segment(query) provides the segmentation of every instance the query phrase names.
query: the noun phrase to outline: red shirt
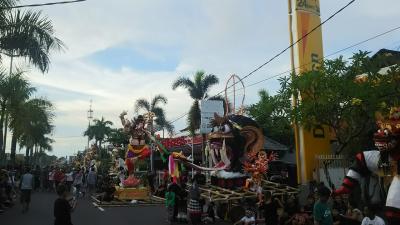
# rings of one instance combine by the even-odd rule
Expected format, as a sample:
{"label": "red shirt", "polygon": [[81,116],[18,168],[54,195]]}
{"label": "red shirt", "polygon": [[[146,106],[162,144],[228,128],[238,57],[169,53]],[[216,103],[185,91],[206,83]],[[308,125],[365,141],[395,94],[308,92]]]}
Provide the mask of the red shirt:
{"label": "red shirt", "polygon": [[62,182],[63,181],[65,177],[64,173],[63,173],[60,171],[56,171],[54,175],[54,180],[58,182]]}

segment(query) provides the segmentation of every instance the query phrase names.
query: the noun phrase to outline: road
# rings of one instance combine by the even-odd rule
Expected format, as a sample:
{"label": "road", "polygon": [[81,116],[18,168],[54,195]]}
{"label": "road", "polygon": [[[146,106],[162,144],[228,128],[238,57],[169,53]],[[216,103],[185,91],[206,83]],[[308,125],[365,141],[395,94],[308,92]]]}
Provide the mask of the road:
{"label": "road", "polygon": [[[74,225],[130,225],[135,224],[142,225],[151,225],[166,224],[166,212],[164,206],[147,206],[125,207],[115,207],[99,208],[94,206],[92,201],[88,199],[79,199],[77,207],[72,214],[72,221]],[[16,205],[2,214],[0,214],[0,225],[50,225],[54,224],[53,209],[53,203],[57,197],[55,193],[41,193],[40,192],[32,194],[32,201],[30,209],[27,213],[23,214],[21,212],[21,207],[19,203],[16,203]]]}

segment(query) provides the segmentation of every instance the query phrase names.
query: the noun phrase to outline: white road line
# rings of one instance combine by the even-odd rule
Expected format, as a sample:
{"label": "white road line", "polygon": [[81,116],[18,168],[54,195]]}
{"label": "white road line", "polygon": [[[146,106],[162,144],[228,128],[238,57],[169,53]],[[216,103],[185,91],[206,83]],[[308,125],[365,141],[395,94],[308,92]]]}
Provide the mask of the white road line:
{"label": "white road line", "polygon": [[98,203],[92,202],[93,205],[101,211],[103,212],[106,210],[104,209],[97,204]]}

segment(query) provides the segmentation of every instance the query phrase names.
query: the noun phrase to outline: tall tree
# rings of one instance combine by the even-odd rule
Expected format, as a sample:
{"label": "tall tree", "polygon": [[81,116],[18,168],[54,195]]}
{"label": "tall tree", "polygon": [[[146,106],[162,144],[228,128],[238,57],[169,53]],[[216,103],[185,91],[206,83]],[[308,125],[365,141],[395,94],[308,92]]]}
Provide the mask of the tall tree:
{"label": "tall tree", "polygon": [[[11,62],[12,62],[14,57],[21,57],[25,59],[44,73],[48,71],[50,63],[50,52],[53,50],[59,50],[63,48],[63,44],[54,34],[54,29],[51,21],[39,12],[14,10],[6,9],[8,7],[15,5],[16,0],[4,0],[0,2],[0,56],[5,55],[11,57]],[[7,114],[2,112],[6,109],[1,108],[2,113],[0,115],[0,159],[4,158],[4,150],[3,143],[5,143],[3,136],[7,130],[8,122]],[[10,75],[12,71],[12,63],[11,63],[10,70]]]}
{"label": "tall tree", "polygon": [[263,90],[259,91],[259,95],[260,99],[257,103],[253,104],[246,108],[247,113],[256,120],[258,124],[262,127],[265,135],[288,146],[293,147],[294,145],[294,139],[293,130],[291,124],[291,93],[288,87],[289,82],[289,78],[285,77],[279,79],[281,87],[277,94],[273,96],[269,95],[267,91]]}
{"label": "tall tree", "polygon": [[86,131],[84,132],[84,136],[88,136],[90,140],[91,139],[95,139],[97,145],[101,148],[102,146],[103,141],[112,133],[112,129],[110,126],[114,125],[113,124],[112,122],[104,119],[104,117],[103,117],[99,120],[100,119],[95,119],[93,120],[94,124],[88,127]]}
{"label": "tall tree", "polygon": [[[50,101],[40,98],[35,98],[27,101],[21,109],[24,116],[22,117],[14,118],[11,122],[15,134],[14,138],[18,138],[20,148],[26,147],[26,154],[27,162],[31,161],[35,147],[48,148],[47,144],[51,144],[51,140],[46,137],[51,134],[54,128],[53,124],[52,124],[54,116],[53,109],[54,111],[53,105]],[[12,148],[16,148],[13,145]]]}
{"label": "tall tree", "polygon": [[[388,110],[388,106],[398,106],[400,102],[400,65],[392,66],[385,74],[380,72],[381,57],[374,59],[369,57],[367,52],[360,52],[353,55],[349,62],[345,61],[342,57],[331,60],[325,60],[317,70],[304,73],[300,76],[294,76],[291,85],[291,90],[294,95],[301,93],[302,100],[296,103],[296,107],[293,110],[293,115],[296,120],[306,128],[311,128],[317,125],[325,125],[331,128],[333,131],[338,143],[337,153],[346,152],[350,154],[360,150],[374,146],[371,142],[373,132],[376,131],[375,122],[375,118],[376,112]],[[359,78],[362,73],[363,81],[359,82]]]}
{"label": "tall tree", "polygon": [[208,92],[213,85],[218,84],[219,80],[215,75],[209,74],[211,75],[206,75],[205,72],[200,70],[195,73],[192,80],[186,77],[181,77],[176,80],[172,85],[172,89],[174,90],[179,87],[187,89],[191,98],[194,100],[192,105],[190,108],[187,123],[188,121],[188,128],[191,134],[195,134],[195,131],[200,128],[201,112],[200,113],[199,101],[200,101],[208,97]]}
{"label": "tall tree", "polygon": [[156,125],[155,127],[160,129],[161,130],[166,129],[169,134],[172,135],[174,130],[174,128],[172,124],[166,120],[165,112],[163,108],[161,108],[160,104],[167,104],[167,98],[162,95],[156,95],[155,97],[151,99],[151,103],[146,99],[138,99],[135,104],[135,112],[140,112],[138,111],[143,110],[147,112],[145,113],[150,113],[150,112],[154,113],[156,118],[155,117],[154,123],[156,124],[150,124],[153,125],[151,126]]}
{"label": "tall tree", "polygon": [[[13,136],[11,150],[11,154],[12,162],[15,158],[15,147],[16,141],[19,135],[17,130],[15,129],[16,121],[20,122],[24,120],[25,114],[27,112],[21,113],[25,110],[22,109],[25,103],[36,90],[35,88],[31,86],[27,79],[23,77],[23,72],[17,72],[19,73],[14,73],[7,77],[4,87],[4,91],[2,95],[6,103],[5,107],[2,108],[2,110],[6,108],[5,113],[5,117],[8,125],[11,131]],[[3,153],[5,150],[6,142],[3,146]],[[4,135],[4,140],[6,140],[7,131]],[[8,119],[14,123],[8,124]],[[25,126],[22,123],[21,126]]]}

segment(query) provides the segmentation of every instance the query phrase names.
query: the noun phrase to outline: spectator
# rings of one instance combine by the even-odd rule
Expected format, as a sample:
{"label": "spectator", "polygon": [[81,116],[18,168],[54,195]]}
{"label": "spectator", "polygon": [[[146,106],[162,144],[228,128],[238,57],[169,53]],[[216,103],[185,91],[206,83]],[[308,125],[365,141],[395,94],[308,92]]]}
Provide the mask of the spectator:
{"label": "spectator", "polygon": [[87,182],[89,194],[93,193],[95,191],[97,178],[97,173],[95,172],[95,168],[91,167],[93,168],[90,168],[90,170],[87,175]]}
{"label": "spectator", "polygon": [[54,168],[51,168],[49,173],[48,176],[49,185],[48,189],[49,188],[48,190],[50,191],[54,190],[55,186],[54,188],[54,178],[56,171]]}
{"label": "spectator", "polygon": [[65,185],[61,184],[61,185],[57,186],[57,193],[59,197],[58,198],[55,202],[54,205],[54,214],[55,220],[54,224],[57,225],[72,225],[71,218],[71,213],[76,206],[76,200],[72,198],[69,198],[68,193],[68,192]]}
{"label": "spectator", "polygon": [[[174,204],[173,205],[171,217],[169,221],[172,222],[176,221],[178,213],[179,205],[179,199],[181,195],[181,189],[179,185],[175,182],[172,181],[172,177],[171,179],[171,183],[170,183],[167,188],[167,192],[171,194],[167,197],[171,198],[172,195],[173,195],[174,198],[173,199]],[[173,192],[175,194],[172,194],[170,193]]]}
{"label": "spectator", "polygon": [[34,178],[32,174],[30,172],[30,168],[26,168],[25,172],[21,177],[20,183],[21,197],[22,211],[23,213],[28,212],[31,199],[31,194],[32,190],[34,187]]}
{"label": "spectator", "polygon": [[354,208],[356,209],[353,209],[351,218],[354,220],[359,221],[357,222],[361,223],[364,217],[363,214],[360,209]]}
{"label": "spectator", "polygon": [[376,215],[377,210],[377,206],[373,205],[372,205],[368,207],[364,207],[364,213],[366,216],[362,221],[361,225],[385,225],[385,224],[384,220],[380,217]]}
{"label": "spectator", "polygon": [[40,182],[41,170],[39,166],[40,165],[36,165],[34,172],[33,170],[34,180],[34,190],[36,191],[41,188]]}
{"label": "spectator", "polygon": [[336,195],[334,198],[333,205],[332,207],[337,209],[339,212],[339,214],[345,215],[347,210],[347,207],[345,203],[340,195]]}
{"label": "spectator", "polygon": [[295,195],[290,195],[292,196],[289,196],[285,204],[285,210],[288,214],[289,217],[291,217],[297,212],[299,208],[298,204],[298,200]]}
{"label": "spectator", "polygon": [[176,195],[174,191],[171,189],[172,185],[169,185],[166,193],[165,194],[165,203],[167,208],[167,212],[168,218],[167,220],[170,224],[173,223],[176,218],[175,215],[176,199]]}
{"label": "spectator", "polygon": [[205,223],[215,223],[215,206],[214,202],[210,202],[208,205],[207,210],[207,214],[205,219]]}
{"label": "spectator", "polygon": [[313,208],[315,203],[315,199],[314,194],[309,194],[307,198],[307,201],[305,206],[304,207],[304,211],[310,215],[311,216],[312,216]]}
{"label": "spectator", "polygon": [[71,170],[72,171],[68,171],[70,172],[65,174],[66,186],[68,192],[72,191],[71,190],[71,189],[73,182],[74,178],[73,177],[73,171]]}
{"label": "spectator", "polygon": [[265,201],[261,203],[259,210],[264,210],[265,225],[273,225],[278,224],[278,209],[279,207],[283,208],[283,204],[278,200],[280,199],[274,199],[271,192],[270,191],[266,191],[264,195]]}
{"label": "spectator", "polygon": [[41,181],[42,191],[44,191],[49,189],[49,179],[48,181],[49,169],[47,165],[41,172]]}
{"label": "spectator", "polygon": [[78,173],[76,175],[73,182],[73,186],[75,187],[75,196],[76,198],[80,197],[81,193],[81,189],[83,185],[83,172],[81,168]]}
{"label": "spectator", "polygon": [[313,212],[314,218],[314,225],[333,225],[333,220],[331,210],[327,203],[329,199],[331,191],[326,187],[321,185],[318,189],[319,200],[315,203]]}
{"label": "spectator", "polygon": [[249,209],[248,208],[245,212],[245,216],[243,217],[238,221],[233,224],[235,225],[239,224],[248,225],[254,225],[255,223],[255,221],[254,212],[253,212]]}
{"label": "spectator", "polygon": [[332,209],[333,224],[336,225],[346,225],[344,221],[343,215],[340,214],[338,209],[334,207]]}
{"label": "spectator", "polygon": [[57,186],[62,183],[64,183],[65,179],[65,175],[62,170],[61,168],[57,170],[56,171],[54,175],[54,179],[55,187],[57,190]]}
{"label": "spectator", "polygon": [[196,181],[194,179],[194,181],[190,190],[189,195],[190,198],[188,203],[187,210],[189,217],[190,220],[192,224],[200,224],[201,222],[202,208],[200,204],[200,191]]}
{"label": "spectator", "polygon": [[310,224],[311,219],[309,215],[309,214],[304,211],[304,207],[301,207],[299,211],[295,213],[293,217],[291,219],[291,224],[294,225],[306,225]]}

